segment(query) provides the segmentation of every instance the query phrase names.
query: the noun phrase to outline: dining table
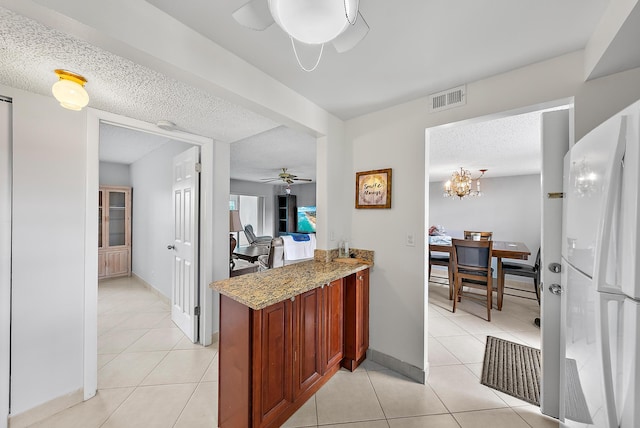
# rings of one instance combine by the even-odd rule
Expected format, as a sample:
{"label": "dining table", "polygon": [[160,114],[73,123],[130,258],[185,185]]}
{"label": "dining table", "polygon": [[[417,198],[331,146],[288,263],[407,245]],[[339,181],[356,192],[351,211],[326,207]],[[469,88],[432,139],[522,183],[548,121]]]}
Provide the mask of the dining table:
{"label": "dining table", "polygon": [[[497,309],[501,311],[503,302],[504,289],[502,269],[502,259],[514,259],[527,260],[531,253],[527,246],[522,242],[510,241],[494,241],[492,247],[492,257],[495,257],[497,261]],[[451,256],[452,250],[451,239],[437,239],[443,237],[430,237],[429,251],[450,253],[450,262],[449,269],[453,269],[452,263],[454,258]]]}
{"label": "dining table", "polygon": [[248,246],[244,246],[238,247],[233,251],[233,255],[239,258],[247,261],[251,263],[255,263],[261,255],[269,255],[269,247],[262,245],[250,245]]}

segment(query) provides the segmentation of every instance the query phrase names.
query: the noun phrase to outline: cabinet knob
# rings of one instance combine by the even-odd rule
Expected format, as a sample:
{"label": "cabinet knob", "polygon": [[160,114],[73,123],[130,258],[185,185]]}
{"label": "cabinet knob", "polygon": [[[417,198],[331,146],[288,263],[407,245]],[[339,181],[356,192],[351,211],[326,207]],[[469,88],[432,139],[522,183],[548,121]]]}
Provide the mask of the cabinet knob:
{"label": "cabinet knob", "polygon": [[167,248],[169,250],[175,250],[175,245],[168,245]]}
{"label": "cabinet knob", "polygon": [[362,275],[358,277],[359,280],[363,280],[363,276]]}

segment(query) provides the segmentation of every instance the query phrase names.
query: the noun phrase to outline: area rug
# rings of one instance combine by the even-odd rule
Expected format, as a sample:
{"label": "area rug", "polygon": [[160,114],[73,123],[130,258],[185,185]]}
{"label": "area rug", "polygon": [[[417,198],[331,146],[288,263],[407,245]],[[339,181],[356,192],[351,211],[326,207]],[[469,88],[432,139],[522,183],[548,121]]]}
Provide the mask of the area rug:
{"label": "area rug", "polygon": [[530,403],[539,406],[540,393],[541,361],[540,350],[494,337],[488,335],[486,345],[481,381],[482,384]]}

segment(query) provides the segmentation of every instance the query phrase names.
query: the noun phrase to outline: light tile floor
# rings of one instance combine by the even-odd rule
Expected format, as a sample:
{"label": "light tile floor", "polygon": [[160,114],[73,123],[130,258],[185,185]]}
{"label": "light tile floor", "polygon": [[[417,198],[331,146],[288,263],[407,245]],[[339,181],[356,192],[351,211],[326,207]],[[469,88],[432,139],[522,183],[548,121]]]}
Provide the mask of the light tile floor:
{"label": "light tile floor", "polygon": [[[482,304],[464,299],[455,315],[452,311],[446,286],[432,282],[430,286],[429,319],[429,351],[430,371],[427,384],[421,385],[368,360],[352,374],[342,369],[286,423],[284,427],[404,428],[423,427],[558,427],[557,421],[540,415],[539,408],[479,384],[486,335],[492,335],[539,348],[539,331],[531,322],[539,314],[536,301],[506,297],[503,311],[492,311],[492,323],[484,322],[485,310]],[[96,397],[57,414],[32,426],[50,428],[133,427],[184,428],[215,427],[217,420],[217,343],[206,348],[190,343],[170,320],[170,307],[133,278],[102,281],[99,286],[98,355],[98,393]]]}

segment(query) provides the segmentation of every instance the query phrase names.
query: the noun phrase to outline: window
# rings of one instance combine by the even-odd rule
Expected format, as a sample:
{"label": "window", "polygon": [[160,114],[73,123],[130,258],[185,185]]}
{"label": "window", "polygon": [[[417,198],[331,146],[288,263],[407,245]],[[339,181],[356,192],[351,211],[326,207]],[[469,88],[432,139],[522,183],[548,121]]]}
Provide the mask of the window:
{"label": "window", "polygon": [[[230,210],[235,209],[239,210],[240,219],[243,227],[249,224],[253,226],[254,233],[258,236],[267,234],[264,231],[265,216],[264,209],[264,197],[258,196],[234,195],[230,195],[230,199],[229,204]],[[245,246],[249,244],[244,233],[240,232],[238,244],[240,246]]]}

